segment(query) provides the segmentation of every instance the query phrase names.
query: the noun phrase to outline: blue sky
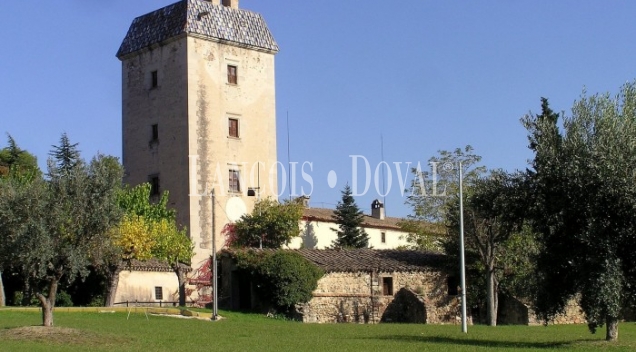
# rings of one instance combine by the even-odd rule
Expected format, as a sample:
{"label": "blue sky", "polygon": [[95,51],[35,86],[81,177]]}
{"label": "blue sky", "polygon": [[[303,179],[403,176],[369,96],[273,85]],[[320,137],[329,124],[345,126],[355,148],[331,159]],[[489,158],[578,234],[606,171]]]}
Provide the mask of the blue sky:
{"label": "blue sky", "polygon": [[[312,206],[334,207],[346,182],[352,183],[352,155],[365,155],[373,171],[381,160],[381,135],[384,140],[384,158],[387,162],[424,163],[440,149],[451,149],[471,144],[489,168],[524,169],[531,155],[526,146],[526,133],[519,120],[526,112],[539,110],[541,96],[548,97],[554,110],[567,112],[585,87],[589,93],[604,92],[616,93],[621,85],[636,78],[636,45],[632,44],[636,34],[636,2],[620,1],[426,1],[422,0],[382,1],[377,0],[357,1],[240,0],[240,7],[262,13],[282,50],[276,57],[276,75],[279,161],[287,163],[287,117],[289,113],[290,152],[292,161],[313,163]],[[171,0],[41,1],[24,0],[0,2],[0,29],[2,34],[0,62],[0,100],[2,104],[0,131],[10,133],[21,147],[35,154],[43,166],[49,150],[64,131],[79,145],[85,159],[98,152],[121,156],[121,66],[115,54],[133,18],[175,1]],[[386,199],[388,216],[406,216],[410,211],[405,205],[392,168],[393,184]],[[378,197],[372,183],[370,192],[355,199],[367,212],[372,200]],[[330,189],[326,178],[331,169],[338,175],[335,187]],[[307,183],[299,182],[296,191],[309,188]],[[1,137],[0,146],[6,145],[6,138]]]}

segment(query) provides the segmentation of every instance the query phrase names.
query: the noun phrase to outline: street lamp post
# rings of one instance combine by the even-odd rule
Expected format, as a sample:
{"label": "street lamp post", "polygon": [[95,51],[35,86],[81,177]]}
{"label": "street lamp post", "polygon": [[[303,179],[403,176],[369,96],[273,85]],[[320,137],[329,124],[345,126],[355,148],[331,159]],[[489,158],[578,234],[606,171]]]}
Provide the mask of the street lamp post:
{"label": "street lamp post", "polygon": [[215,194],[213,188],[210,195],[211,199],[211,205],[212,227],[211,231],[212,239],[212,273],[213,305],[213,309],[212,320],[218,320],[218,287],[217,258],[216,244],[215,227],[215,213],[214,209],[215,201]]}
{"label": "street lamp post", "polygon": [[464,230],[463,209],[463,176],[462,163],[463,162],[459,161],[459,185],[460,207],[460,261],[461,283],[461,306],[462,332],[467,334],[466,299],[465,267]]}

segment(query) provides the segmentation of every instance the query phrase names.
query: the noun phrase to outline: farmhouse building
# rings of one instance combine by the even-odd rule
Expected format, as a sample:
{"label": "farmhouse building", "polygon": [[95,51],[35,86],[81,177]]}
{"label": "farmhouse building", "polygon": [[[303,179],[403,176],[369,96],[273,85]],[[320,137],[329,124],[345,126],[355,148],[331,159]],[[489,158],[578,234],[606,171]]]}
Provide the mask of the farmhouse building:
{"label": "farmhouse building", "polygon": [[[441,324],[458,322],[460,315],[458,295],[458,282],[452,268],[454,261],[441,254],[415,251],[362,249],[344,250],[328,249],[324,250],[310,249],[293,250],[326,272],[320,280],[311,300],[296,307],[303,322],[323,323],[338,322],[372,323],[385,322],[401,322]],[[227,250],[222,252],[220,305],[228,309],[252,309],[261,305],[247,274],[236,268],[233,251]]]}
{"label": "farmhouse building", "polygon": [[[334,210],[323,208],[312,208],[307,205],[303,211],[303,215],[300,224],[301,235],[290,242],[289,248],[299,249],[297,248],[323,249],[331,247],[334,241],[338,237],[336,231],[338,226],[334,219]],[[372,205],[372,211],[371,215],[364,214],[362,226],[369,237],[369,247],[377,249],[394,249],[408,244],[407,239],[408,233],[401,229],[400,222],[403,219],[392,217],[386,217],[384,211],[384,206],[379,200],[375,200]]]}

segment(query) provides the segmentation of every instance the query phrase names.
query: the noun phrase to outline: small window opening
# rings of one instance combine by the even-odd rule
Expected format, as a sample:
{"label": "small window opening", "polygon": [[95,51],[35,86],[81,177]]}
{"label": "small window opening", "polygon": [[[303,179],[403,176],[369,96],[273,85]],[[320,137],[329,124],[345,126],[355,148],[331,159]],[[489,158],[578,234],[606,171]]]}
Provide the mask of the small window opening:
{"label": "small window opening", "polygon": [[447,279],[447,289],[448,295],[452,296],[456,296],[459,294],[457,277],[453,276],[449,276]]}
{"label": "small window opening", "polygon": [[227,68],[228,83],[233,84],[237,84],[237,66],[232,65],[228,65]]}
{"label": "small window opening", "polygon": [[393,278],[391,277],[383,277],[382,279],[383,291],[383,295],[388,296],[393,295]]}
{"label": "small window opening", "polygon": [[386,243],[386,234],[385,232],[381,232],[381,243]]}
{"label": "small window opening", "polygon": [[158,87],[158,70],[157,72],[156,70],[151,72],[151,87],[154,88]]}
{"label": "small window opening", "polygon": [[158,300],[163,300],[163,292],[162,287],[157,286],[156,288],[155,286],[155,299]]}
{"label": "small window opening", "polygon": [[151,127],[151,141],[155,142],[158,141],[158,124],[153,124]]}
{"label": "small window opening", "polygon": [[159,177],[158,175],[153,175],[149,177],[149,179],[151,186],[150,195],[153,196],[158,196],[160,192]]}

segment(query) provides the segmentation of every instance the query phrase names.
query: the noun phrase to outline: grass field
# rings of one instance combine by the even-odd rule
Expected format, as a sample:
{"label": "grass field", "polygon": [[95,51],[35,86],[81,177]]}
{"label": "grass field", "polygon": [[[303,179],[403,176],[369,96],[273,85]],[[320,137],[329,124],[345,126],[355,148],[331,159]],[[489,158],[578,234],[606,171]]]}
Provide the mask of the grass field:
{"label": "grass field", "polygon": [[585,326],[502,326],[494,328],[483,326],[469,326],[469,334],[461,334],[459,326],[399,324],[361,325],[351,324],[307,324],[278,320],[259,315],[228,312],[219,312],[225,319],[216,322],[151,315],[147,321],[143,313],[133,313],[128,321],[125,312],[112,313],[56,312],[54,330],[35,326],[41,325],[41,317],[38,311],[10,311],[0,309],[0,351],[283,351],[387,351],[391,352],[414,351],[534,351],[538,350],[579,351],[636,351],[636,323],[619,323],[619,343],[608,343],[604,341],[604,330],[600,330],[594,335],[590,334]]}

